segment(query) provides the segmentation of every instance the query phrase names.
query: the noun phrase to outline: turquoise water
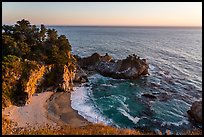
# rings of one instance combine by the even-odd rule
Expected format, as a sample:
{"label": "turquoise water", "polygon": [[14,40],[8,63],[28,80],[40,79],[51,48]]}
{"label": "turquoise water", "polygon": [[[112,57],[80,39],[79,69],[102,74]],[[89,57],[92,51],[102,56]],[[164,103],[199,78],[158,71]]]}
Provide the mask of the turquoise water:
{"label": "turquoise water", "polygon": [[[125,128],[137,128],[150,129],[155,130],[153,129],[157,128],[165,131],[167,127],[173,131],[177,131],[179,126],[179,128],[189,128],[193,125],[189,124],[186,112],[190,107],[190,105],[182,100],[174,98],[167,99],[166,101],[151,100],[141,97],[141,94],[146,93],[154,93],[158,94],[162,92],[157,89],[150,90],[152,89],[144,86],[143,88],[142,83],[145,78],[136,80],[135,81],[117,80],[110,79],[102,76],[94,76],[90,78],[90,84],[92,95],[93,101],[100,110],[100,112],[113,122],[116,127]],[[97,80],[92,80],[93,77],[97,77]]]}
{"label": "turquoise water", "polygon": [[[164,131],[169,128],[172,131],[180,131],[186,129],[191,129],[201,127],[200,125],[192,124],[189,119],[187,112],[188,111],[193,101],[202,100],[202,29],[184,28],[142,28],[94,27],[67,27],[53,26],[59,33],[67,36],[73,48],[73,53],[83,57],[85,56],[89,56],[95,52],[102,54],[108,53],[116,59],[126,58],[130,54],[134,54],[138,55],[142,58],[146,58],[148,63],[150,64],[150,75],[142,77],[136,80],[116,80],[98,75],[99,74],[89,77],[89,82],[82,86],[77,88],[72,94],[72,107],[78,111],[78,113],[90,121],[96,123],[100,122],[122,128],[134,128],[149,129],[153,130],[158,129]],[[157,99],[149,99],[142,96],[141,95],[146,93],[154,95]]]}

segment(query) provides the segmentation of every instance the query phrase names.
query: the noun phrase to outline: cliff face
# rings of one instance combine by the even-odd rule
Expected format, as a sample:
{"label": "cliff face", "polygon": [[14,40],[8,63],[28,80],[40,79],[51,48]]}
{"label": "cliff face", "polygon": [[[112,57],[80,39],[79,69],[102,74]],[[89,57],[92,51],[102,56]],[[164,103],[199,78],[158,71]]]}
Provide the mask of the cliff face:
{"label": "cliff face", "polygon": [[62,66],[48,65],[50,66],[40,65],[35,69],[33,69],[26,75],[29,77],[21,78],[20,82],[22,87],[21,88],[22,92],[17,96],[15,104],[18,105],[24,105],[30,103],[31,100],[30,99],[33,94],[37,92],[42,92],[50,90],[51,91],[57,91],[55,92],[63,91],[68,92],[73,90],[73,80],[75,76],[75,68],[74,70],[68,69],[70,68],[66,65]]}
{"label": "cliff face", "polygon": [[75,71],[77,70],[69,70],[68,66],[66,65],[64,65],[63,69],[63,73],[59,76],[61,80],[59,82],[59,89],[67,92],[70,91],[74,90],[73,89],[73,80],[75,76]]}
{"label": "cliff face", "polygon": [[31,72],[31,73],[28,79],[28,83],[27,81],[25,88],[24,86],[24,92],[26,92],[28,97],[27,96],[28,101],[27,99],[26,104],[30,102],[30,98],[36,91],[38,83],[39,85],[41,80],[42,82],[42,78],[45,73],[46,68],[47,67],[43,65],[41,66],[37,69]]}
{"label": "cliff face", "polygon": [[73,90],[73,80],[75,77],[76,70],[75,66],[71,63],[70,63],[66,65],[45,65],[38,63],[40,62],[25,60],[23,61],[17,58],[15,58],[11,56],[7,62],[5,60],[3,63],[3,77],[2,88],[3,92],[2,99],[2,104],[3,108],[7,107],[13,104],[14,105],[21,106],[29,103],[32,95],[37,92],[43,92],[50,88],[53,91],[69,91]]}
{"label": "cliff face", "polygon": [[3,91],[2,100],[2,104],[3,108],[6,107],[10,106],[12,104],[19,105],[17,106],[22,105],[26,104],[26,103],[32,94],[36,92],[36,88],[38,83],[39,83],[45,72],[46,67],[45,66],[34,61],[25,60],[23,61],[18,58],[14,56],[10,56],[7,60],[9,61],[3,61],[3,71],[2,69],[3,75],[2,89]]}
{"label": "cliff face", "polygon": [[30,98],[37,90],[37,88],[40,83],[43,79],[43,75],[44,76],[46,72],[47,66],[40,64],[34,61],[30,61],[26,60],[27,61],[24,61],[22,66],[23,70],[22,69],[22,74],[17,82],[17,84],[15,85],[17,88],[11,92],[14,92],[15,94],[13,105],[14,104],[19,106],[27,104],[30,102]]}

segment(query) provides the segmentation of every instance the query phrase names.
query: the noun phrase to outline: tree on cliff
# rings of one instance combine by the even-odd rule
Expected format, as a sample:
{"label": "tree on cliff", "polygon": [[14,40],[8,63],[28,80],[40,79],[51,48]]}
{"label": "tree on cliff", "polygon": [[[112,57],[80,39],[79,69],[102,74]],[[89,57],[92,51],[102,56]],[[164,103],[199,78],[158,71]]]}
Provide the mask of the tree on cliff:
{"label": "tree on cliff", "polygon": [[24,19],[20,20],[22,21],[17,21],[17,22],[14,26],[4,25],[2,27],[2,40],[3,56],[10,55],[14,55],[23,59],[27,59],[31,60],[44,62],[46,64],[67,64],[69,60],[68,54],[71,50],[71,46],[68,40],[65,35],[58,36],[57,31],[54,29],[46,29],[44,25],[42,23],[39,29],[35,25],[31,25],[29,21]]}
{"label": "tree on cliff", "polygon": [[47,30],[43,24],[41,24],[41,27],[39,35],[40,39],[40,41],[44,42],[46,36],[46,32]]}
{"label": "tree on cliff", "polygon": [[72,60],[70,54],[71,50],[71,46],[68,40],[65,35],[58,36],[56,29],[47,29],[42,23],[39,28],[35,25],[31,25],[28,20],[23,19],[16,22],[16,24],[10,26],[8,25],[2,25],[2,55],[3,59],[2,63],[3,73],[2,81],[3,97],[2,104],[6,106],[7,98],[10,102],[14,101],[14,93],[16,97],[16,93],[22,94],[21,88],[25,82],[22,82],[27,80],[29,76],[29,72],[34,68],[38,66],[43,63],[47,65],[52,64],[52,65],[61,66],[65,65],[70,66],[75,63],[73,59]]}
{"label": "tree on cliff", "polygon": [[58,35],[56,30],[54,29],[49,29],[47,30],[47,34],[48,36],[47,41],[53,44],[56,42]]}

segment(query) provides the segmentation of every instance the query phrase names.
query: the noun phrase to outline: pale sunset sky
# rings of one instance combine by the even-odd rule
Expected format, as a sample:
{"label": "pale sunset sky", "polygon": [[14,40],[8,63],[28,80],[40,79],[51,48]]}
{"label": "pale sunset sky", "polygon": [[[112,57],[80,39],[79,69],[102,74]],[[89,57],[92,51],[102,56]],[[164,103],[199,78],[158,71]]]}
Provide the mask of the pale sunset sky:
{"label": "pale sunset sky", "polygon": [[85,25],[108,26],[106,25],[115,26],[202,26],[202,2],[2,2],[2,24],[6,24],[11,25],[17,23],[15,22],[24,18],[28,20],[33,24],[40,25],[38,24],[53,25]]}

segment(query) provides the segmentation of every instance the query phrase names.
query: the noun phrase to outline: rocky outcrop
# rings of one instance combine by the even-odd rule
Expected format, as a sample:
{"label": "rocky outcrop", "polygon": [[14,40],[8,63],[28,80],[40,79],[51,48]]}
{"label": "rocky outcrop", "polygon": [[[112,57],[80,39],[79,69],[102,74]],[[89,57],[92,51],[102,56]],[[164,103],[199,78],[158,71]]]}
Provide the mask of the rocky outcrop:
{"label": "rocky outcrop", "polygon": [[60,90],[68,92],[68,91],[72,91],[73,89],[73,80],[75,76],[75,70],[73,71],[69,69],[67,65],[64,65],[63,70],[63,72],[60,76],[59,81],[62,81],[60,82],[59,83],[59,88]]}
{"label": "rocky outcrop", "polygon": [[202,101],[195,101],[192,105],[190,109],[190,110],[187,111],[188,114],[194,119],[195,119],[196,122],[202,123]]}
{"label": "rocky outcrop", "polygon": [[61,92],[66,91],[64,92],[69,92],[73,90],[73,83],[76,73],[76,60],[74,56],[69,52],[67,54],[67,60],[68,60],[66,64],[54,64],[50,65],[48,71],[44,77],[44,81],[40,84],[40,88],[39,90],[43,92],[44,91],[48,91]]}
{"label": "rocky outcrop", "polygon": [[79,66],[77,66],[75,77],[74,76],[73,82],[78,83],[83,83],[88,82],[88,77],[84,70]]}
{"label": "rocky outcrop", "polygon": [[21,63],[21,73],[16,80],[16,84],[13,87],[12,91],[13,95],[11,99],[12,100],[12,104],[14,104],[18,106],[21,106],[29,103],[30,102],[30,98],[36,91],[39,84],[42,80],[46,70],[46,66],[42,64],[38,63],[34,61],[25,60],[25,61]]}
{"label": "rocky outcrop", "polygon": [[24,91],[25,92],[27,93],[27,97],[24,99],[27,99],[26,104],[30,102],[29,98],[30,100],[30,98],[36,91],[38,83],[40,83],[40,81],[41,81],[46,69],[47,68],[43,65],[41,66],[37,69],[31,72],[30,77],[29,75],[28,82],[26,84]]}
{"label": "rocky outcrop", "polygon": [[102,75],[118,79],[135,79],[139,77],[140,75],[144,75],[149,74],[148,71],[149,66],[145,59],[141,59],[135,55],[129,55],[126,59],[120,60],[113,60],[113,59],[110,55],[106,54],[107,55],[102,56],[97,53],[95,53],[89,57],[83,58],[77,57],[77,60],[80,67],[87,70],[94,70],[96,71]]}
{"label": "rocky outcrop", "polygon": [[74,67],[74,69],[71,69],[67,66],[69,65],[55,65],[50,69],[49,73],[46,74],[43,83],[42,82],[41,87],[43,87],[42,91],[49,91],[60,92],[64,92],[62,91],[68,92],[73,90],[73,80],[75,76],[76,71]]}
{"label": "rocky outcrop", "polygon": [[112,60],[112,57],[110,56],[106,53],[106,55],[104,56],[99,55],[98,53],[95,53],[91,55],[91,56],[83,58],[78,57],[80,56],[75,56],[75,57],[77,60],[78,64],[82,69],[91,70],[95,70],[96,67],[99,62],[102,61],[108,62]]}
{"label": "rocky outcrop", "polygon": [[29,103],[32,95],[37,92],[52,91],[58,92],[59,91],[67,91],[65,92],[72,91],[73,89],[73,80],[75,76],[75,68],[73,69],[71,69],[67,66],[69,65],[49,65],[47,66],[38,64],[36,68],[31,70],[30,71],[27,75],[28,76],[24,76],[25,78],[20,79],[20,84],[22,88],[21,87],[22,90],[20,94],[16,97],[16,101],[15,105],[21,106]]}
{"label": "rocky outcrop", "polygon": [[67,53],[67,57],[68,61],[67,64],[62,65],[62,64],[55,65],[53,68],[54,68],[51,76],[52,82],[50,85],[54,87],[54,91],[60,92],[62,91],[69,92],[73,90],[73,83],[76,73],[76,58],[69,52]]}

